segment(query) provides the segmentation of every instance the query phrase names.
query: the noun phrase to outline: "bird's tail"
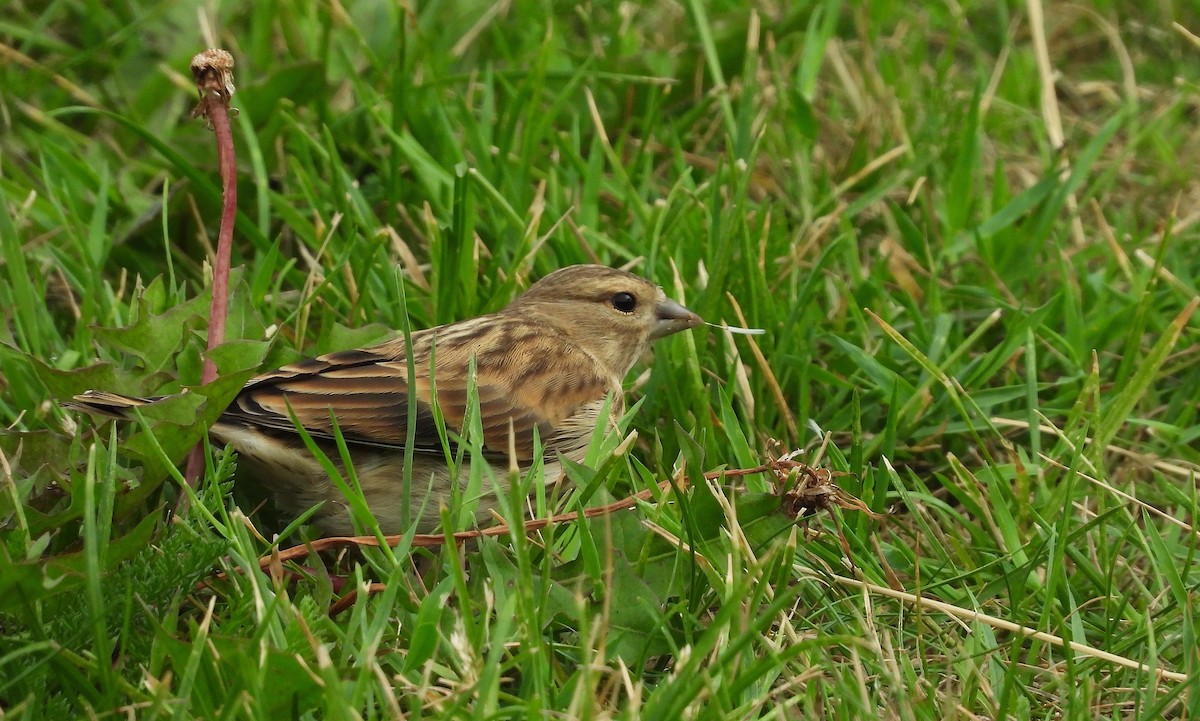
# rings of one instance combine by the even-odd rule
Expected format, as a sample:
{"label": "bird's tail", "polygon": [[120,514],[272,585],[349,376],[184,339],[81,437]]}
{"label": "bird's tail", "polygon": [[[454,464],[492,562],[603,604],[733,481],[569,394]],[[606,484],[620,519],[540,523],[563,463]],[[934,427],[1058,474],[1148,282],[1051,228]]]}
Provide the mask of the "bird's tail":
{"label": "bird's tail", "polygon": [[105,391],[89,390],[84,393],[76,396],[70,401],[63,402],[62,406],[66,408],[104,416],[117,419],[130,419],[132,409],[148,405],[160,400],[163,396],[145,398],[123,395]]}

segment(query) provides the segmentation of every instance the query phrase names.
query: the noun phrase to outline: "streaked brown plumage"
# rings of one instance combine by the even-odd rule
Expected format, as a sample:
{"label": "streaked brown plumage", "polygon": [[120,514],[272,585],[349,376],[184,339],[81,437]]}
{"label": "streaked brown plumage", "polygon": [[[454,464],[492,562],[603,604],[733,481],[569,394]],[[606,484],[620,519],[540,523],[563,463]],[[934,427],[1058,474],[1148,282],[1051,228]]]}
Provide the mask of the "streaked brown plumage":
{"label": "streaked brown plumage", "polygon": [[[558,455],[580,462],[610,394],[610,425],[623,412],[622,379],[653,340],[700,325],[702,319],[667,297],[659,287],[629,272],[593,265],[567,267],[542,278],[500,312],[412,333],[413,385],[417,404],[410,508],[415,517],[428,488],[430,495],[416,524],[423,533],[437,526],[439,506],[451,498],[450,476],[433,414],[434,397],[449,430],[460,432],[467,411],[469,366],[474,358],[485,456],[497,469],[498,482],[507,482],[511,443],[518,466],[527,467],[535,458],[535,432],[543,447],[547,485],[562,478]],[[284,512],[295,515],[324,500],[314,519],[325,533],[344,534],[353,531],[345,499],[302,444],[288,410],[316,440],[334,440],[333,419],[350,449],[355,471],[368,504],[385,532],[402,533],[402,468],[409,421],[409,381],[404,339],[398,338],[370,348],[332,353],[293,364],[252,379],[210,430],[213,438],[237,449],[244,475],[262,482]],[[123,417],[129,408],[154,401],[92,391],[75,398],[74,408]],[[477,507],[481,520],[494,504],[494,494],[486,493]]]}

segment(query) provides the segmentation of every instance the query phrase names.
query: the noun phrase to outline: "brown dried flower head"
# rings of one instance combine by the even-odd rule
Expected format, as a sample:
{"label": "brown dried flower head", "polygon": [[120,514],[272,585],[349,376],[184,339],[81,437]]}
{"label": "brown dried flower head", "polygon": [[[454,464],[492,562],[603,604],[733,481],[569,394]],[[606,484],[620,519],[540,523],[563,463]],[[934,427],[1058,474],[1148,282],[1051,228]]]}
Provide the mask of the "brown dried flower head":
{"label": "brown dried flower head", "polygon": [[208,102],[215,100],[227,104],[235,90],[232,71],[234,64],[233,56],[229,52],[222,49],[207,49],[194,56],[190,66],[200,95],[200,101],[192,113],[193,117],[208,117]]}

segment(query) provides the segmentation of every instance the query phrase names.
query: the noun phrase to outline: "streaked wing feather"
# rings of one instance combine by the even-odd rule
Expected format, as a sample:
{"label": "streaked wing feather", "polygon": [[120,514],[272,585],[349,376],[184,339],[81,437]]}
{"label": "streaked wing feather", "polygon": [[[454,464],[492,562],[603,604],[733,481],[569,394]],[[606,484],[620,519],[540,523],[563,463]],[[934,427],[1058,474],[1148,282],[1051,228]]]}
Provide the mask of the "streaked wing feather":
{"label": "streaked wing feather", "polygon": [[[296,433],[292,414],[315,438],[334,439],[332,414],[346,442],[403,451],[408,427],[408,377],[403,345],[393,342],[376,348],[335,353],[303,361],[252,379],[221,418],[222,422],[244,424],[281,433]],[[535,431],[547,455],[554,452],[557,427],[583,410],[610,390],[611,380],[598,372],[590,372],[593,365],[582,358],[581,371],[571,374],[549,373],[541,353],[522,354],[530,360],[527,373],[513,367],[514,358],[502,363],[478,363],[477,388],[487,457],[508,460],[510,418],[518,462],[533,458]],[[437,349],[438,367],[430,384],[427,349],[414,340],[417,369],[414,452],[442,454],[442,443],[434,420],[432,385],[436,385],[438,404],[448,430],[457,431],[465,421],[468,398],[467,371],[470,355]],[[554,380],[563,375],[567,381]]]}
{"label": "streaked wing feather", "polygon": [[[246,424],[264,429],[296,434],[294,418],[314,437],[334,440],[334,419],[343,438],[348,442],[403,450],[408,426],[408,391],[406,364],[394,362],[391,357],[374,349],[339,352],[301,361],[256,378],[247,385],[222,416],[222,422]],[[414,448],[421,452],[440,452],[441,444],[428,398],[421,397],[419,386],[417,394]]]}

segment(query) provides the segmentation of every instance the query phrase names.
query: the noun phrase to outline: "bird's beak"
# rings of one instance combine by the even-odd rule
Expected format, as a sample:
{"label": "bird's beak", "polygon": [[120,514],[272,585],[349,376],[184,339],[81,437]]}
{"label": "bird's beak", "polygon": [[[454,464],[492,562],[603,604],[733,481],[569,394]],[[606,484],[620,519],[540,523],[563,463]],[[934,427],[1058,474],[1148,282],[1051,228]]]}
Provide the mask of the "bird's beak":
{"label": "bird's beak", "polygon": [[651,339],[657,339],[701,325],[703,321],[699,316],[673,300],[664,298],[658,302],[655,310],[656,314],[656,319],[650,335]]}

